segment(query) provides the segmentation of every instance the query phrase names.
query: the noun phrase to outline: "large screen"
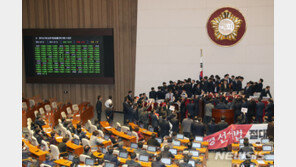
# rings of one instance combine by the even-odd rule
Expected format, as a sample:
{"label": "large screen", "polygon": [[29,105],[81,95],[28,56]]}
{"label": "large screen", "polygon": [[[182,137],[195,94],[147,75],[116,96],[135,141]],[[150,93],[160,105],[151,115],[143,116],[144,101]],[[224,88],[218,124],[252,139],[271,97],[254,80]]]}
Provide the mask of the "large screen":
{"label": "large screen", "polygon": [[110,84],[114,83],[114,54],[113,33],[113,29],[24,29],[23,32],[24,52],[25,58],[26,82],[30,83],[87,83]]}

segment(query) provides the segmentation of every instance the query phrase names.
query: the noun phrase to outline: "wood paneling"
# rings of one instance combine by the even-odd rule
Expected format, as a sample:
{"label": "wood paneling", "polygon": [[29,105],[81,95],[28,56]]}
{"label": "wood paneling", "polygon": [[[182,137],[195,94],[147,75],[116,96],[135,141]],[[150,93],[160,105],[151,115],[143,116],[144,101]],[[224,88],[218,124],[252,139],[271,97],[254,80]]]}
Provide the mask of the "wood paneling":
{"label": "wood paneling", "polygon": [[[23,0],[22,8],[23,12],[23,28],[114,28],[114,49],[115,85],[79,84],[27,84],[25,81],[24,54],[23,57],[23,83],[22,89],[24,96],[31,97],[38,95],[43,98],[48,99],[46,98],[56,97],[58,101],[69,101],[80,104],[83,101],[88,101],[93,105],[95,105],[97,95],[102,95],[105,101],[109,95],[112,95],[116,110],[122,110],[122,104],[124,96],[127,94],[128,90],[134,90],[135,80],[135,66],[136,44],[137,12],[137,0]],[[67,94],[63,93],[68,90]]]}

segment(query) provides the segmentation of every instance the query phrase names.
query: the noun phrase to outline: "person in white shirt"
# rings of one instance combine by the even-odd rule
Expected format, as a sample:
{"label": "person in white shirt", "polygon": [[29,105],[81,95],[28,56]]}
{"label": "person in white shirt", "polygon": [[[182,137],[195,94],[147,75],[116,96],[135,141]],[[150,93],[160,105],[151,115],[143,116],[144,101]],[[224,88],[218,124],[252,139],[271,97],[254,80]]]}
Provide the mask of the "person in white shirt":
{"label": "person in white shirt", "polygon": [[111,97],[110,95],[108,100],[106,100],[105,105],[106,108],[110,108],[110,104],[114,103],[112,101],[112,95]]}
{"label": "person in white shirt", "polygon": [[174,100],[174,93],[173,95],[172,90],[168,90],[170,91],[167,93],[166,92],[165,99],[168,99],[170,101],[168,102],[173,102]]}

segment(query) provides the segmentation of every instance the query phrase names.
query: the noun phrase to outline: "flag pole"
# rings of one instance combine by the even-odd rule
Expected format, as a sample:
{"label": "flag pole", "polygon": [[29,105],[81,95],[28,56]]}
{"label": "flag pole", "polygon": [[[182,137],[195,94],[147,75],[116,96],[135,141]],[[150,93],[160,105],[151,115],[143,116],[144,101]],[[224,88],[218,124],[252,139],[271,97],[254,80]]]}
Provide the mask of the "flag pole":
{"label": "flag pole", "polygon": [[203,52],[202,51],[204,50],[200,49],[200,76],[199,74],[200,81],[203,77]]}

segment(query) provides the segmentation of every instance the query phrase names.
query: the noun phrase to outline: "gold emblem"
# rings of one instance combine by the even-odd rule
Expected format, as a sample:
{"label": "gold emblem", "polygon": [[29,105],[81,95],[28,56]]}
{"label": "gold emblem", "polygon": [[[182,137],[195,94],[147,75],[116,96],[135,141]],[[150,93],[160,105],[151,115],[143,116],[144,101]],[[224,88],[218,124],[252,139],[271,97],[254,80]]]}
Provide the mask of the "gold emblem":
{"label": "gold emblem", "polygon": [[237,34],[238,36],[238,31],[243,21],[239,18],[233,15],[230,11],[226,10],[223,12],[217,17],[211,20],[211,26],[214,30],[214,35],[217,41],[218,40],[232,40],[232,41],[236,40]]}

